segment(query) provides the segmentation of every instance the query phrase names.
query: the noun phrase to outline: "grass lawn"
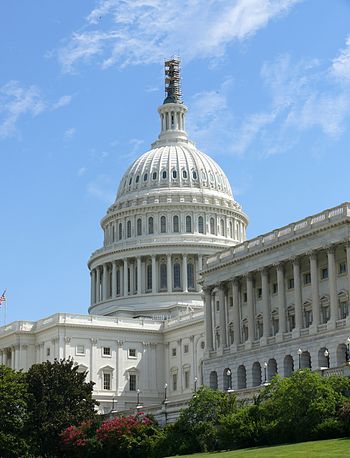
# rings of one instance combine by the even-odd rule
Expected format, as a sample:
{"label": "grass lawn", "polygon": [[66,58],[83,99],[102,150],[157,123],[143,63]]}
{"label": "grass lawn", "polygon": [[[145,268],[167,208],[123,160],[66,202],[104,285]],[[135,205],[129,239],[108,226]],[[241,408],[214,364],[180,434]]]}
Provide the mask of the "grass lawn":
{"label": "grass lawn", "polygon": [[336,458],[350,457],[350,438],[346,438],[342,439],[338,439],[319,441],[307,442],[295,444],[267,447],[259,447],[226,452],[196,454],[183,456],[182,458],[241,458],[256,457],[260,458],[280,457],[284,457],[288,458],[293,457],[303,457],[307,458],[318,457],[338,457]]}

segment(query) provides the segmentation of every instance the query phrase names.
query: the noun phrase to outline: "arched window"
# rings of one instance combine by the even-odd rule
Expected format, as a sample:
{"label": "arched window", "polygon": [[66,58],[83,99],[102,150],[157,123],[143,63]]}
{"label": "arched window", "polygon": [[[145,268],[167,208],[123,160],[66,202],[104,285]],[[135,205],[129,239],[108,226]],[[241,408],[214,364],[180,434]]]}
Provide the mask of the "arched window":
{"label": "arched window", "polygon": [[192,263],[188,263],[187,266],[187,274],[188,288],[190,289],[194,289],[194,266]]}
{"label": "arched window", "polygon": [[211,234],[215,234],[215,223],[214,218],[210,218],[210,232]]}
{"label": "arched window", "polygon": [[161,233],[166,233],[166,218],[167,217],[163,216],[161,218]]}
{"label": "arched window", "polygon": [[191,233],[192,231],[192,223],[191,218],[190,216],[186,216],[186,233]]}
{"label": "arched window", "polygon": [[162,174],[162,178],[165,179],[167,178],[167,174],[166,170],[163,170]]}
{"label": "arched window", "polygon": [[167,266],[165,263],[161,263],[160,266],[160,289],[162,290],[166,290],[167,288]]}
{"label": "arched window", "polygon": [[137,175],[136,179],[136,183],[140,182],[139,181],[139,175]]}
{"label": "arched window", "polygon": [[178,171],[174,170],[172,172],[173,179],[176,179],[177,177],[177,172]]}
{"label": "arched window", "polygon": [[220,232],[223,237],[225,235],[224,231],[225,233],[224,226],[224,221],[222,218],[220,221]]}
{"label": "arched window", "polygon": [[230,238],[233,238],[233,225],[231,220],[229,223],[229,232]]}
{"label": "arched window", "polygon": [[140,236],[142,235],[142,221],[140,217],[137,221],[137,235]]}
{"label": "arched window", "polygon": [[148,222],[148,230],[149,234],[153,234],[154,232],[154,230],[153,217],[149,217]]}
{"label": "arched window", "polygon": [[120,270],[118,269],[116,273],[117,287],[117,292],[116,290],[117,295],[120,295],[121,284],[120,281]]}
{"label": "arched window", "polygon": [[144,181],[146,182],[148,179],[148,175],[146,172],[144,175]]}
{"label": "arched window", "polygon": [[127,223],[127,237],[130,238],[131,236],[131,223],[130,219]]}
{"label": "arched window", "polygon": [[121,240],[122,238],[122,223],[119,223],[118,235],[118,239]]}
{"label": "arched window", "polygon": [[148,291],[152,290],[152,266],[153,265],[149,264],[147,266],[147,289]]}
{"label": "arched window", "polygon": [[186,170],[183,170],[182,175],[184,179],[187,179],[188,175]]}
{"label": "arched window", "polygon": [[173,232],[179,232],[179,218],[176,214],[173,218]]}
{"label": "arched window", "polygon": [[197,180],[197,173],[194,169],[192,172],[192,176],[194,180]]}
{"label": "arched window", "polygon": [[174,289],[179,288],[181,288],[180,265],[179,263],[174,263],[173,270],[174,277],[173,280]]}
{"label": "arched window", "polygon": [[152,179],[155,180],[157,179],[157,172],[153,172]]}
{"label": "arched window", "polygon": [[204,221],[202,216],[199,216],[198,221],[198,232],[200,233],[204,233]]}

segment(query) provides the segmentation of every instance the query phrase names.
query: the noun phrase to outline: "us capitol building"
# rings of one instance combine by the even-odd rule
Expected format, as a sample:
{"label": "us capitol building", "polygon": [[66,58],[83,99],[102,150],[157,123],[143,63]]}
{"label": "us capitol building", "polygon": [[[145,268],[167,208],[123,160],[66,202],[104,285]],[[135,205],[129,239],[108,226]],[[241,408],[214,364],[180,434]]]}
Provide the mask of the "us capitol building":
{"label": "us capitol building", "polygon": [[165,100],[158,110],[160,117],[160,134],[150,150],[137,159],[126,171],[120,183],[115,202],[109,208],[101,223],[104,234],[104,245],[93,253],[88,262],[91,278],[91,303],[87,315],[59,313],[38,321],[19,321],[0,327],[0,362],[15,369],[27,369],[34,363],[71,357],[95,384],[94,396],[100,403],[100,412],[123,411],[142,406],[150,411],[175,415],[201,384],[220,390],[235,389],[240,397],[248,397],[277,373],[286,378],[296,369],[307,367],[325,374],[348,374],[350,323],[349,319],[350,263],[350,204],[346,203],[246,241],[247,216],[234,198],[227,177],[215,161],[197,149],[185,132],[186,107],[181,100],[179,61],[173,58],[165,63]]}

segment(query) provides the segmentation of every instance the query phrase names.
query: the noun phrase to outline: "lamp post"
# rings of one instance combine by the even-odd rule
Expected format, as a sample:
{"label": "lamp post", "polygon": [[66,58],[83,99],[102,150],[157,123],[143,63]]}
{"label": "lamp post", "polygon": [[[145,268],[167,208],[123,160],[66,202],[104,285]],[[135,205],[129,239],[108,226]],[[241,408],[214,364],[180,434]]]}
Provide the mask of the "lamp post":
{"label": "lamp post", "polygon": [[302,350],[300,347],[297,352],[298,353],[299,363],[299,371],[301,368],[301,360]]}
{"label": "lamp post", "polygon": [[266,386],[268,385],[267,378],[267,370],[268,364],[265,360],[264,365],[264,381],[263,385]]}
{"label": "lamp post", "polygon": [[325,357],[327,362],[327,367],[329,370],[330,366],[330,355],[328,349],[325,349],[324,354]]}
{"label": "lamp post", "polygon": [[229,369],[227,369],[226,374],[228,377],[228,386],[227,393],[229,393],[230,394],[234,392],[233,388],[232,387],[232,371]]}
{"label": "lamp post", "polygon": [[350,363],[350,336],[349,336],[346,341],[346,363]]}
{"label": "lamp post", "polygon": [[167,424],[167,405],[169,401],[168,402],[167,393],[168,384],[166,383],[165,382],[164,389],[164,398],[163,402],[164,408],[165,424]]}
{"label": "lamp post", "polygon": [[198,379],[196,376],[194,379],[194,391],[195,395],[197,391],[197,385]]}
{"label": "lamp post", "polygon": [[140,390],[138,387],[137,392],[137,401],[136,408],[137,414],[142,407],[143,407],[140,402]]}

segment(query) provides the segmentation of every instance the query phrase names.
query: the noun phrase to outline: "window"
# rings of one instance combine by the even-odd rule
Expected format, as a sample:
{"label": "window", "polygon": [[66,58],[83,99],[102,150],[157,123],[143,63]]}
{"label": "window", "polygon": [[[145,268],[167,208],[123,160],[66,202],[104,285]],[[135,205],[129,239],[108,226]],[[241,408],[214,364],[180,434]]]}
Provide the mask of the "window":
{"label": "window", "polygon": [[175,374],[172,374],[173,390],[174,391],[178,390],[177,389],[177,373],[173,373]]}
{"label": "window", "polygon": [[341,262],[340,264],[339,262],[338,269],[338,274],[342,274],[346,273],[347,269],[346,263],[345,262]]}
{"label": "window", "polygon": [[122,223],[119,223],[119,230],[118,237],[120,241],[122,238]]}
{"label": "window", "polygon": [[187,274],[188,288],[190,289],[194,289],[195,285],[194,284],[194,266],[192,263],[188,263],[187,266]]}
{"label": "window", "polygon": [[153,172],[152,179],[155,180],[157,179],[157,172]]}
{"label": "window", "polygon": [[132,181],[132,177],[130,177],[129,182],[129,187],[131,185]]}
{"label": "window", "polygon": [[216,301],[216,311],[219,311],[220,309],[220,302],[218,301]]}
{"label": "window", "polygon": [[46,351],[46,355],[49,356],[50,356],[50,348],[47,348]]}
{"label": "window", "polygon": [[222,236],[226,235],[224,233],[224,221],[222,218],[220,221],[220,232]]}
{"label": "window", "polygon": [[163,264],[160,264],[160,289],[164,289],[163,290],[167,289],[167,266],[165,263],[161,263]]}
{"label": "window", "polygon": [[313,319],[312,318],[312,311],[311,309],[309,310],[305,310],[304,314],[305,324],[305,328],[309,328],[312,323]]}
{"label": "window", "polygon": [[109,373],[103,373],[103,389],[106,390],[111,390],[111,374]]}
{"label": "window", "polygon": [[272,292],[273,294],[277,294],[278,290],[278,286],[277,283],[273,283],[272,288]]}
{"label": "window", "polygon": [[175,357],[176,355],[176,348],[172,348],[172,356]]}
{"label": "window", "polygon": [[294,278],[289,278],[288,281],[288,289],[294,289]]}
{"label": "window", "polygon": [[141,236],[142,234],[142,221],[140,217],[138,220],[137,218],[137,236]]}
{"label": "window", "polygon": [[163,216],[161,218],[161,233],[166,233],[166,218],[167,217]]}
{"label": "window", "polygon": [[198,232],[200,233],[204,233],[204,221],[202,216],[199,216],[198,221]]}
{"label": "window", "polygon": [[184,353],[188,353],[189,351],[189,346],[190,345],[186,344],[184,346]]}
{"label": "window", "polygon": [[140,178],[138,174],[136,178],[136,183],[140,182],[139,181],[139,177]]}
{"label": "window", "polygon": [[215,226],[214,218],[210,218],[210,232],[211,234],[215,234],[215,228],[214,224]]}
{"label": "window", "polygon": [[129,391],[136,391],[136,374],[129,374]]}
{"label": "window", "polygon": [[130,238],[131,236],[131,221],[128,221],[127,224],[127,237]]}
{"label": "window", "polygon": [[260,299],[262,296],[262,288],[258,288],[257,291],[257,297]]}
{"label": "window", "polygon": [[129,353],[128,353],[130,358],[135,358],[137,356],[136,353],[136,349],[132,348],[129,348]]}
{"label": "window", "polygon": [[233,307],[233,297],[229,297],[229,307]]}
{"label": "window", "polygon": [[179,288],[181,287],[180,276],[180,264],[178,263],[174,263],[173,270],[174,277],[173,280],[174,289]]}
{"label": "window", "polygon": [[295,327],[295,315],[294,308],[290,308],[287,312],[287,319],[288,331],[291,332]]}
{"label": "window", "polygon": [[232,221],[230,221],[229,226],[229,230],[230,238],[233,238],[233,225]]}
{"label": "window", "polygon": [[77,345],[76,350],[76,354],[83,355],[85,354],[85,349],[84,345]]}
{"label": "window", "polygon": [[184,375],[184,381],[185,389],[188,389],[189,387],[189,377],[190,379],[189,374],[190,376],[189,370],[185,370]]}
{"label": "window", "polygon": [[154,230],[153,217],[149,217],[148,222],[148,230],[149,234],[153,234],[154,232]]}
{"label": "window", "polygon": [[324,280],[322,279],[327,279],[328,277],[328,268],[326,267],[324,268],[322,268],[321,271],[321,279]]}
{"label": "window", "polygon": [[311,282],[311,276],[310,272],[306,272],[308,273],[305,273],[303,277],[304,281],[304,285],[310,284]]}
{"label": "window", "polygon": [[192,231],[192,223],[191,218],[190,216],[186,216],[186,233],[191,233]]}
{"label": "window", "polygon": [[162,178],[165,179],[167,178],[167,173],[165,169],[162,173]]}
{"label": "window", "polygon": [[173,218],[173,232],[179,232],[179,218],[176,214]]}
{"label": "window", "polygon": [[118,268],[117,273],[117,295],[120,295],[120,271]]}
{"label": "window", "polygon": [[348,302],[346,301],[340,301],[339,304],[340,319],[345,319],[348,315],[349,311]]}
{"label": "window", "polygon": [[194,169],[192,172],[192,178],[195,180],[197,180],[197,173]]}
{"label": "window", "polygon": [[205,342],[203,341],[202,340],[200,346],[203,351],[205,347]]}
{"label": "window", "polygon": [[244,292],[243,295],[243,302],[247,302],[247,292]]}
{"label": "window", "polygon": [[111,348],[109,347],[103,347],[103,356],[111,356]]}
{"label": "window", "polygon": [[174,170],[172,172],[173,179],[176,179],[177,177],[177,172],[178,171]]}
{"label": "window", "polygon": [[148,179],[148,175],[149,174],[145,173],[144,177],[144,181],[145,183]]}
{"label": "window", "polygon": [[279,319],[277,314],[274,314],[272,317],[272,332],[274,336],[278,333],[279,329]]}
{"label": "window", "polygon": [[152,290],[152,266],[153,265],[149,264],[147,266],[147,290]]}
{"label": "window", "polygon": [[187,179],[188,177],[187,171],[185,170],[183,170],[182,175],[184,179]]}

